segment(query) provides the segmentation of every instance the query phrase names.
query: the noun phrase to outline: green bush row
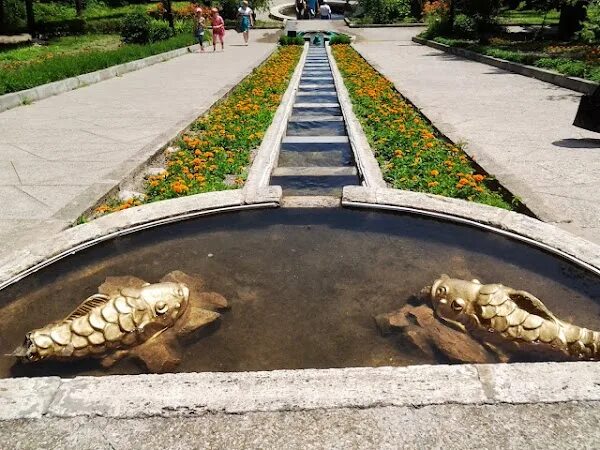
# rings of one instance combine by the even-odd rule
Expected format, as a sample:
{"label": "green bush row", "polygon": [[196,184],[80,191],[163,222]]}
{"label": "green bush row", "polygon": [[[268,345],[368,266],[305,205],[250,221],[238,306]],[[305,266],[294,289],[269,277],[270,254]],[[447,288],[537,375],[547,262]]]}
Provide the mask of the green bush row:
{"label": "green bush row", "polygon": [[304,45],[304,40],[302,37],[298,36],[294,37],[290,37],[285,35],[282,35],[279,39],[279,44],[283,46],[294,45]]}

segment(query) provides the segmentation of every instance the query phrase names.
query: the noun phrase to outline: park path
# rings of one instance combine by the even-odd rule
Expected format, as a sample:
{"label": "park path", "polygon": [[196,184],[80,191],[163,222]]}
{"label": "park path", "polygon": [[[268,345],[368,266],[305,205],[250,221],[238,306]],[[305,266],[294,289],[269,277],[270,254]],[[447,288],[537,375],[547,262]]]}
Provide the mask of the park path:
{"label": "park path", "polygon": [[581,94],[540,81],[451,55],[412,42],[411,38],[422,29],[400,29],[359,30],[355,47],[367,60],[396,85],[397,89],[420,109],[443,133],[456,142],[465,142],[467,150],[483,168],[493,175],[516,196],[520,197],[539,218],[600,244],[600,134],[586,131],[572,126]]}
{"label": "park path", "polygon": [[68,226],[106,191],[152,154],[158,146],[204,112],[274,50],[278,30],[253,31],[251,46],[241,46],[242,36],[227,32],[225,52],[186,55],[83,88],[0,113],[0,252],[5,253],[41,236],[50,234]]}

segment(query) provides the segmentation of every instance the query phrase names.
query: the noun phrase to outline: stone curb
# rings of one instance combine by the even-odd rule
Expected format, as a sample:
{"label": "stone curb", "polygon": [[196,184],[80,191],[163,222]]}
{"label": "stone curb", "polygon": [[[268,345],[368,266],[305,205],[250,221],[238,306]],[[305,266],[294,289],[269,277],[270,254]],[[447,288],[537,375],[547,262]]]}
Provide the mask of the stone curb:
{"label": "stone curb", "polygon": [[354,113],[351,99],[331,50],[331,46],[326,44],[326,49],[330,60],[330,64],[338,96],[338,100],[346,123],[346,127],[351,146],[354,154],[357,167],[367,187],[382,188],[386,187],[380,167],[369,144],[366,136],[358,119]]}
{"label": "stone curb", "polygon": [[58,377],[34,378],[16,378],[0,380],[0,420],[95,416],[117,418],[190,417],[213,413],[239,414],[248,412],[287,411],[344,408],[369,408],[391,406],[420,407],[430,405],[452,404],[475,405],[546,403],[600,400],[600,365],[594,362],[571,362],[567,363],[536,363],[469,365],[429,365],[398,367],[284,370],[261,372],[205,373],[186,373],[155,375],[124,375],[62,379]]}
{"label": "stone curb", "polygon": [[357,186],[347,186],[343,188],[342,205],[352,207],[380,208],[426,215],[485,228],[497,233],[504,233],[567,259],[600,276],[600,246],[552,225],[522,214],[478,203],[435,195],[395,189],[374,189]]}
{"label": "stone curb", "polygon": [[44,99],[49,97],[93,84],[131,72],[193,52],[199,46],[195,45],[173,50],[148,57],[113,66],[96,71],[65,79],[42,85],[29,89],[11,93],[0,96],[0,112],[1,112],[32,102]]}
{"label": "stone curb", "polygon": [[439,50],[492,66],[515,73],[533,78],[585,94],[591,95],[600,84],[580,78],[566,76],[554,71],[539,68],[485,55],[466,49],[457,47],[453,47],[433,41],[418,37],[413,37],[411,41]]}
{"label": "stone curb", "polygon": [[65,257],[103,241],[151,227],[210,214],[251,208],[274,207],[280,203],[282,195],[281,187],[276,186],[257,190],[251,198],[247,197],[242,189],[211,192],[146,204],[110,214],[99,218],[91,222],[67,229],[29,247],[5,256],[0,260],[0,290],[32,273]]}
{"label": "stone curb", "polygon": [[253,198],[256,192],[268,186],[271,174],[278,162],[281,141],[286,132],[288,120],[291,115],[294,104],[294,98],[297,92],[308,51],[309,44],[305,43],[303,47],[303,52],[293,73],[289,83],[271,123],[264,136],[256,156],[249,171],[247,180],[243,188],[247,198]]}
{"label": "stone curb", "polygon": [[399,28],[422,27],[427,26],[421,22],[401,24],[361,24],[353,23],[349,18],[344,18],[344,21],[349,28]]}

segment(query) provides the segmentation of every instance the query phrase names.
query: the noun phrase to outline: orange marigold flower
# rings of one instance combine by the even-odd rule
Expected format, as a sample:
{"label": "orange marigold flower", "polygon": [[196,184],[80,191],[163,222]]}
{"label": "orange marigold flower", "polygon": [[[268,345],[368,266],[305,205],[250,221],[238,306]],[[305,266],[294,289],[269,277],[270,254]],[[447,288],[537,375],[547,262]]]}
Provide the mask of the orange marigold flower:
{"label": "orange marigold flower", "polygon": [[437,176],[439,175],[439,171],[435,169],[434,169],[430,171],[430,174],[433,176]]}
{"label": "orange marigold flower", "polygon": [[483,181],[485,177],[484,176],[480,174],[477,174],[473,176],[473,179],[477,182],[481,182]]}

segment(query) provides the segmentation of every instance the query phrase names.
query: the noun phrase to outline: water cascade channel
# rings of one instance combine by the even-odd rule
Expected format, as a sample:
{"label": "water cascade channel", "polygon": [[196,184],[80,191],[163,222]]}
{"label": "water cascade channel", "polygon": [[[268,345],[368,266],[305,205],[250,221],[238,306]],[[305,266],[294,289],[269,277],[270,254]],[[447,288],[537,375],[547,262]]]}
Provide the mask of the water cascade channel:
{"label": "water cascade channel", "polygon": [[271,184],[282,186],[285,196],[341,196],[342,186],[359,184],[358,174],[340,105],[327,52],[323,46],[311,45],[303,70],[298,91],[294,103],[286,134],[282,141],[278,166],[274,171],[271,180]]}

